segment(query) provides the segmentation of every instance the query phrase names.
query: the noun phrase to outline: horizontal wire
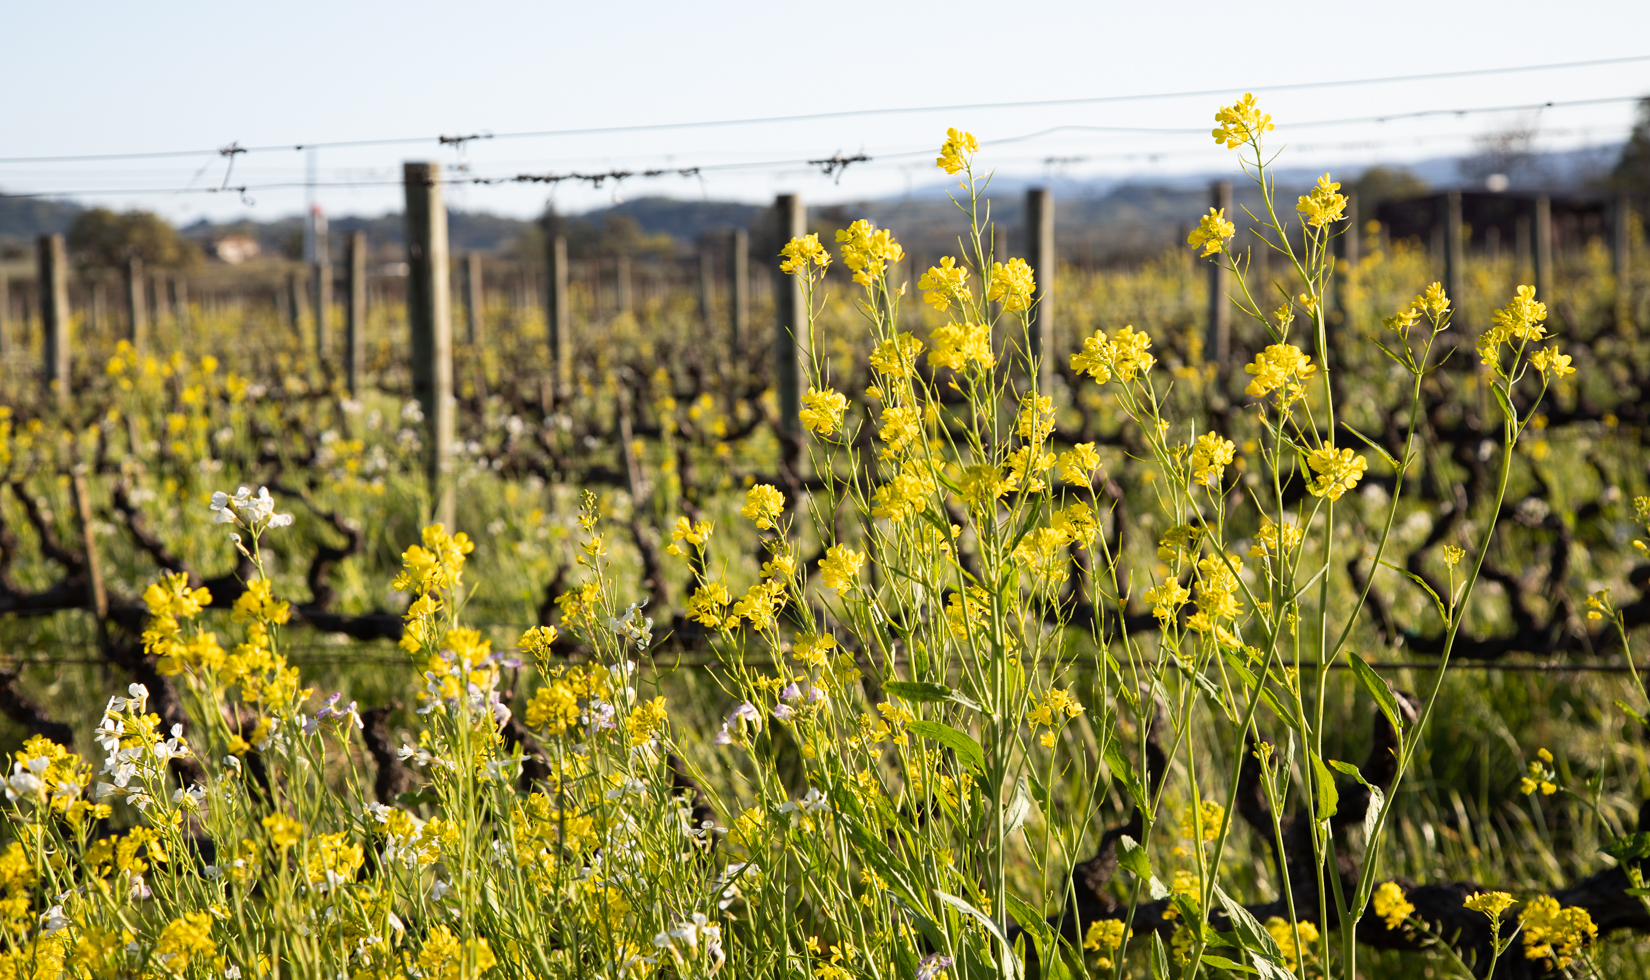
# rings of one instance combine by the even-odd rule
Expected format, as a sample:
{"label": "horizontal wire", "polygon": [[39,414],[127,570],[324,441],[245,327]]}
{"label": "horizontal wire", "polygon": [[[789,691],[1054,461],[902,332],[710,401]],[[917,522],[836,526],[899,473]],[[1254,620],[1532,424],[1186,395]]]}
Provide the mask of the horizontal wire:
{"label": "horizontal wire", "polygon": [[[482,186],[535,183],[586,182],[597,188],[607,181],[667,176],[696,177],[704,173],[768,169],[780,167],[808,167],[822,169],[828,177],[851,165],[858,165],[932,155],[932,147],[844,158],[839,155],[828,158],[732,162],[680,167],[654,167],[635,171],[618,169],[596,173],[573,172],[444,178],[439,183],[448,186]],[[389,178],[378,180],[308,181],[291,180],[256,184],[171,188],[96,188],[8,193],[3,196],[17,198],[61,197],[79,194],[120,195],[243,194],[258,191],[289,189],[329,189],[402,186],[405,181]],[[1578,100],[1561,100],[1498,106],[1423,110],[1289,124],[1289,128],[1310,128],[1444,116],[1456,116],[1563,108],[1639,101],[1642,96],[1617,96]],[[1063,131],[1100,132],[1148,132],[1161,135],[1189,135],[1206,133],[1206,129],[1152,129],[1065,124],[1018,136],[982,141],[982,146],[1001,146],[1030,141]],[[1132,150],[1084,157],[1088,160],[1170,156],[1202,151],[1172,151]]]}
{"label": "horizontal wire", "polygon": [[398,145],[435,142],[441,145],[461,145],[470,141],[598,135],[802,122],[869,116],[1105,104],[1230,95],[1233,91],[1284,91],[1424,81],[1633,63],[1650,60],[1650,54],[1601,59],[1337,80],[1154,93],[1060,99],[849,110],[792,115],[570,129],[496,133],[480,132],[466,136],[434,136],[292,143],[241,147],[236,143],[210,149],[101,154],[16,157],[0,158],[0,163],[29,162],[71,162],[110,159],[146,159],[208,155]]}

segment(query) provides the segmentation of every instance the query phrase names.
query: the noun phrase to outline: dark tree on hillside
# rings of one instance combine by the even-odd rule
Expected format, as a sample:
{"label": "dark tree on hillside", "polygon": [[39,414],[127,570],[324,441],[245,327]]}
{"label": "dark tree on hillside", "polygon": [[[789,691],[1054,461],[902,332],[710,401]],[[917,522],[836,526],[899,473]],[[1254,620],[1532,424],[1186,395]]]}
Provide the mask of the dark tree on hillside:
{"label": "dark tree on hillside", "polygon": [[1650,204],[1650,97],[1639,101],[1636,121],[1612,175],[1614,184],[1618,190],[1631,196],[1637,209],[1643,213]]}
{"label": "dark tree on hillside", "polygon": [[83,212],[75,218],[67,233],[67,243],[77,262],[86,267],[119,268],[132,256],[140,257],[147,266],[163,268],[187,268],[199,262],[200,252],[194,244],[184,239],[172,225],[151,212],[133,211],[118,214],[107,209],[98,208]]}

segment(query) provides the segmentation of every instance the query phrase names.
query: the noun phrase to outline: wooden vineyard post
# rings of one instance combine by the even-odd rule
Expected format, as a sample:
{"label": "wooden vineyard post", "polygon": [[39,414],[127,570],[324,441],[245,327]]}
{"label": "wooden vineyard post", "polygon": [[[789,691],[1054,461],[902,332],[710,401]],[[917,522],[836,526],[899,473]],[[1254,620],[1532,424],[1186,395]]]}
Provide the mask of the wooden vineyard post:
{"label": "wooden vineyard post", "polygon": [[453,530],[455,497],[446,475],[454,434],[454,414],[447,214],[442,196],[440,164],[427,162],[409,162],[404,165],[405,212],[408,262],[408,313],[411,330],[413,390],[423,410],[427,429],[427,478],[434,520]]}
{"label": "wooden vineyard post", "polygon": [[[782,449],[789,472],[794,476],[801,476],[803,434],[799,417],[803,387],[806,382],[806,361],[811,345],[807,320],[806,301],[799,277],[778,272],[776,256],[776,315],[774,377],[778,397],[779,425]],[[782,244],[806,234],[806,210],[799,195],[787,194],[777,196],[775,207],[777,241]]]}
{"label": "wooden vineyard post", "polygon": [[1551,306],[1553,299],[1553,245],[1550,198],[1544,194],[1535,198],[1531,223],[1532,233],[1532,251],[1536,292],[1536,299]]}
{"label": "wooden vineyard post", "polygon": [[1462,197],[1461,192],[1457,190],[1448,192],[1439,199],[1443,209],[1444,247],[1443,251],[1444,267],[1444,287],[1455,313],[1451,321],[1459,326],[1465,319],[1461,314],[1464,285],[1464,259]]}
{"label": "wooden vineyard post", "polygon": [[366,265],[367,253],[366,234],[358,231],[350,236],[347,250],[349,299],[346,312],[345,365],[347,387],[351,398],[359,398],[360,392],[367,305]]}
{"label": "wooden vineyard post", "polygon": [[555,232],[547,221],[547,254],[548,264],[546,308],[549,350],[557,396],[563,398],[570,396],[573,382],[569,292],[569,268],[566,237]]}
{"label": "wooden vineyard post", "polygon": [[1054,373],[1054,284],[1057,262],[1054,234],[1054,204],[1052,192],[1049,188],[1030,188],[1026,194],[1026,238],[1029,263],[1033,270],[1035,281],[1034,303],[1030,315],[1028,358],[1037,365],[1036,388],[1040,396],[1052,396]]}
{"label": "wooden vineyard post", "polygon": [[1631,284],[1631,234],[1630,230],[1632,218],[1631,201],[1628,195],[1620,194],[1615,201],[1612,216],[1612,248],[1615,283],[1617,330],[1625,335],[1631,325],[1633,310]]}
{"label": "wooden vineyard post", "polygon": [[617,311],[621,314],[633,313],[633,292],[631,258],[627,253],[619,253],[615,259],[615,296]]}
{"label": "wooden vineyard post", "polygon": [[41,235],[38,240],[38,285],[43,335],[44,377],[48,394],[54,399],[60,411],[69,406],[69,309],[67,287],[67,265],[63,235]]}
{"label": "wooden vineyard post", "polygon": [[[1208,309],[1205,345],[1205,357],[1216,366],[1218,390],[1225,391],[1220,379],[1224,379],[1230,354],[1230,307],[1228,297],[1230,274],[1218,257],[1209,263],[1208,282]],[[1233,220],[1229,213],[1232,207],[1232,184],[1228,181],[1215,181],[1211,186],[1211,207],[1220,210],[1229,220]]]}
{"label": "wooden vineyard post", "polygon": [[301,325],[304,302],[301,275],[295,271],[289,271],[286,278],[286,286],[288,325],[294,334],[299,336],[301,341]]}
{"label": "wooden vineyard post", "polygon": [[698,290],[700,320],[707,332],[712,328],[715,290],[714,273],[714,254],[710,249],[702,244],[699,250],[699,267]]}
{"label": "wooden vineyard post", "polygon": [[466,341],[472,348],[480,342],[482,326],[481,322],[484,299],[481,256],[479,252],[472,251],[467,254],[465,264],[465,274],[463,280],[464,301],[466,309]]}
{"label": "wooden vineyard post", "polygon": [[134,255],[128,258],[125,269],[125,282],[126,303],[128,310],[128,332],[127,339],[135,349],[142,350],[146,344],[148,329],[147,305],[144,298],[144,287],[145,281],[142,258]]}
{"label": "wooden vineyard post", "polygon": [[732,308],[731,327],[731,342],[733,350],[738,351],[742,340],[748,335],[749,323],[749,235],[746,229],[738,229],[733,233],[729,266],[730,286],[730,304]]}
{"label": "wooden vineyard post", "polygon": [[314,279],[312,301],[314,306],[315,336],[317,357],[324,372],[329,370],[328,366],[332,353],[332,328],[333,280],[332,267],[329,261],[321,260],[313,264],[311,273]]}

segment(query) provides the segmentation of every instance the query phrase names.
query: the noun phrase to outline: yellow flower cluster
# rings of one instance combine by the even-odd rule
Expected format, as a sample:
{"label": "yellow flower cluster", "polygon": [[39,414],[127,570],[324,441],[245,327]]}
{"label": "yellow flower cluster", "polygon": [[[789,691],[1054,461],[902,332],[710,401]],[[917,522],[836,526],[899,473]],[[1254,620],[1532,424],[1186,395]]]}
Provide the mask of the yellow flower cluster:
{"label": "yellow flower cluster", "polygon": [[1178,610],[1190,600],[1191,593],[1176,580],[1170,579],[1143,593],[1143,599],[1153,605],[1153,612],[1157,619],[1165,626],[1178,615]]}
{"label": "yellow flower cluster", "polygon": [[781,271],[786,274],[796,274],[810,279],[815,269],[824,270],[831,262],[830,256],[820,242],[816,232],[792,239],[781,249]]}
{"label": "yellow flower cluster", "polygon": [[1083,943],[1084,950],[1098,954],[1095,964],[1098,969],[1109,970],[1113,965],[1111,954],[1123,944],[1126,929],[1123,922],[1117,919],[1106,919],[1091,922],[1084,932]]}
{"label": "yellow flower cluster", "polygon": [[874,348],[869,359],[871,366],[878,372],[890,378],[901,379],[909,378],[914,372],[917,356],[922,350],[922,342],[911,334],[900,332],[879,342]]}
{"label": "yellow flower cluster", "polygon": [[969,156],[978,151],[979,145],[973,134],[953,128],[948,128],[936,165],[948,174],[953,176],[967,167]]}
{"label": "yellow flower cluster", "polygon": [[1466,908],[1481,912],[1493,921],[1498,921],[1506,910],[1516,903],[1512,896],[1506,892],[1492,891],[1476,893],[1467,897],[1463,903]]}
{"label": "yellow flower cluster", "polygon": [[1189,448],[1189,452],[1193,483],[1217,490],[1221,489],[1224,468],[1232,463],[1236,449],[1234,442],[1222,438],[1214,433],[1204,433]]}
{"label": "yellow flower cluster", "polygon": [[1520,913],[1525,958],[1531,960],[1546,959],[1552,961],[1554,968],[1562,970],[1570,964],[1583,947],[1597,936],[1597,928],[1586,910],[1578,907],[1562,907],[1556,899],[1544,895],[1531,899]]}
{"label": "yellow flower cluster", "polygon": [[1208,213],[1200,217],[1198,225],[1189,233],[1187,241],[1192,247],[1201,247],[1200,257],[1207,257],[1225,251],[1229,240],[1236,234],[1236,225],[1224,217],[1224,210],[1211,207]]}
{"label": "yellow flower cluster", "polygon": [[1150,338],[1143,331],[1139,332],[1127,325],[1114,331],[1109,339],[1102,330],[1084,340],[1082,350],[1071,357],[1070,366],[1076,371],[1087,374],[1103,385],[1114,375],[1123,383],[1132,382],[1138,374],[1142,376],[1156,363],[1156,358],[1146,352],[1151,348]]}
{"label": "yellow flower cluster", "polygon": [[1297,546],[1302,539],[1303,533],[1298,525],[1287,522],[1280,525],[1273,522],[1270,516],[1263,515],[1261,527],[1256,533],[1255,540],[1250,552],[1250,557],[1260,558],[1285,553]]}
{"label": "yellow flower cluster", "polygon": [[1319,179],[1310,193],[1299,198],[1296,211],[1303,215],[1306,225],[1315,228],[1320,228],[1343,219],[1348,200],[1338,192],[1341,185],[1330,180],[1330,176],[1327,172]]}
{"label": "yellow flower cluster", "polygon": [[[1320,938],[1319,929],[1310,921],[1301,919],[1293,930],[1288,921],[1280,917],[1272,916],[1267,919],[1264,926],[1283,954],[1285,965],[1293,972],[1299,971],[1298,950],[1309,964],[1316,961],[1314,949]],[[1296,944],[1297,930],[1299,938],[1299,948]]]}
{"label": "yellow flower cluster", "polygon": [[423,545],[410,545],[402,555],[403,568],[391,584],[393,589],[425,596],[439,590],[456,589],[461,583],[464,558],[474,550],[474,545],[463,531],[449,536],[443,524],[431,524],[422,530]]}
{"label": "yellow flower cluster", "polygon": [[1537,754],[1538,758],[1529,762],[1527,766],[1527,775],[1521,779],[1520,792],[1526,795],[1533,795],[1538,789],[1544,795],[1552,795],[1557,791],[1556,774],[1551,767],[1554,760],[1552,755],[1546,748],[1540,748]]}
{"label": "yellow flower cluster", "polygon": [[841,594],[859,588],[858,576],[865,560],[865,555],[841,544],[829,548],[820,563],[821,582],[824,586]]}
{"label": "yellow flower cluster", "polygon": [[931,267],[919,278],[918,286],[923,292],[923,300],[942,313],[954,304],[961,305],[968,295],[967,288],[968,268],[957,266],[955,257],[943,256],[938,266]]}
{"label": "yellow flower cluster", "polygon": [[1397,930],[1415,910],[1414,905],[1409,902],[1403,888],[1395,882],[1389,881],[1383,883],[1376,888],[1372,896],[1374,913],[1383,920],[1385,927],[1388,931]]}
{"label": "yellow flower cluster", "polygon": [[874,517],[886,518],[897,523],[924,511],[937,492],[937,485],[932,474],[919,462],[906,466],[892,478],[878,487],[873,495],[871,512]]}
{"label": "yellow flower cluster", "polygon": [[1069,483],[1087,486],[1091,484],[1091,475],[1100,468],[1101,460],[1094,442],[1075,444],[1072,450],[1060,454],[1057,461],[1061,479]]}
{"label": "yellow flower cluster", "polygon": [[1274,391],[1280,391],[1280,403],[1286,405],[1304,396],[1303,383],[1318,370],[1311,362],[1311,355],[1306,355],[1296,346],[1289,344],[1275,344],[1258,353],[1253,362],[1245,366],[1245,371],[1254,377],[1246,388],[1246,393],[1253,397],[1263,397]]}
{"label": "yellow flower cluster", "polygon": [[878,435],[885,444],[882,454],[883,459],[893,459],[920,445],[922,441],[922,417],[916,406],[886,406],[881,413],[881,426]]}
{"label": "yellow flower cluster", "polygon": [[1040,443],[1053,432],[1055,421],[1052,396],[1046,395],[1034,398],[1029,392],[1021,397],[1019,411],[1016,418],[1016,433],[1020,438],[1032,443]]}
{"label": "yellow flower cluster", "polygon": [[1000,301],[1005,312],[1022,312],[1029,309],[1036,286],[1033,270],[1023,259],[1012,258],[1006,263],[994,262],[987,291],[987,298],[992,301]]}
{"label": "yellow flower cluster", "polygon": [[785,496],[776,488],[767,484],[756,484],[747,491],[747,502],[741,510],[742,516],[753,521],[759,530],[768,530],[774,527],[782,514],[785,506]]}
{"label": "yellow flower cluster", "polygon": [[1244,144],[1255,144],[1263,134],[1274,129],[1270,115],[1261,113],[1258,109],[1257,101],[1252,94],[1246,94],[1233,105],[1221,108],[1216,114],[1217,127],[1211,132],[1214,140],[1232,150]]}
{"label": "yellow flower cluster", "polygon": [[933,346],[927,355],[930,367],[950,369],[960,371],[972,364],[980,370],[989,370],[996,365],[990,325],[970,323],[948,323],[938,328],[929,335]]}
{"label": "yellow flower cluster", "polygon": [[1346,492],[1356,487],[1367,467],[1367,462],[1363,456],[1356,454],[1350,449],[1335,450],[1331,445],[1312,451],[1307,458],[1307,464],[1317,476],[1308,483],[1307,490],[1315,496],[1324,497],[1332,501],[1337,500]]}
{"label": "yellow flower cluster", "polygon": [[881,280],[888,266],[899,262],[903,257],[903,248],[893,239],[892,232],[886,229],[878,230],[865,218],[852,223],[849,228],[836,231],[836,241],[840,244],[843,261],[853,273],[853,280],[860,285],[868,287]]}
{"label": "yellow flower cluster", "polygon": [[830,388],[822,390],[810,386],[809,390],[802,400],[804,408],[798,414],[805,429],[824,435],[833,435],[841,428],[843,414],[848,404],[846,396]]}
{"label": "yellow flower cluster", "polygon": [[1034,736],[1040,726],[1047,729],[1038,740],[1047,749],[1055,744],[1057,731],[1069,720],[1077,717],[1085,709],[1068,690],[1053,688],[1027,713],[1027,721]]}
{"label": "yellow flower cluster", "polygon": [[685,516],[679,516],[671,532],[672,542],[666,549],[669,554],[683,556],[687,553],[682,546],[683,542],[696,551],[702,550],[712,535],[713,523],[704,521],[692,522]]}

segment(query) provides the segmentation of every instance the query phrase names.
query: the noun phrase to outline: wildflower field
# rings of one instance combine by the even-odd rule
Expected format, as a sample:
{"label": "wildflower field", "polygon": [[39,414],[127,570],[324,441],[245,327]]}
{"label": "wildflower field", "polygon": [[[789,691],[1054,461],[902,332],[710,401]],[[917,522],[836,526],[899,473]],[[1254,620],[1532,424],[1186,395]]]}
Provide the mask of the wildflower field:
{"label": "wildflower field", "polygon": [[[268,311],[208,313],[157,325],[145,350],[89,333],[79,338],[70,399],[49,396],[16,360],[7,367],[0,430],[0,737],[10,754],[0,854],[0,978],[749,978],[1641,976],[1650,964],[1650,828],[1644,663],[1650,619],[1650,368],[1648,291],[1618,282],[1600,245],[1564,259],[1547,298],[1511,257],[1472,259],[1459,296],[1446,295],[1426,249],[1350,227],[1333,177],[1284,200],[1271,180],[1270,118],[1248,97],[1218,112],[1214,134],[1266,201],[1253,215],[1207,214],[1181,250],[1131,270],[1056,272],[1057,329],[1033,344],[1038,274],[994,246],[988,165],[970,134],[950,130],[938,156],[969,231],[931,268],[909,268],[894,230],[860,222],[791,240],[774,260],[801,286],[807,321],[776,328],[810,340],[800,415],[782,418],[767,356],[709,341],[692,296],[668,296],[582,329],[567,391],[552,382],[543,321],[490,309],[485,343],[456,348],[459,448],[442,479],[457,499],[455,526],[438,525],[396,307],[375,309],[366,387],[350,398],[336,371]],[[1225,366],[1204,358],[1207,264],[1230,268],[1233,355]],[[1357,265],[1336,264],[1336,237],[1369,236]],[[1636,282],[1650,281],[1635,228]]]}

